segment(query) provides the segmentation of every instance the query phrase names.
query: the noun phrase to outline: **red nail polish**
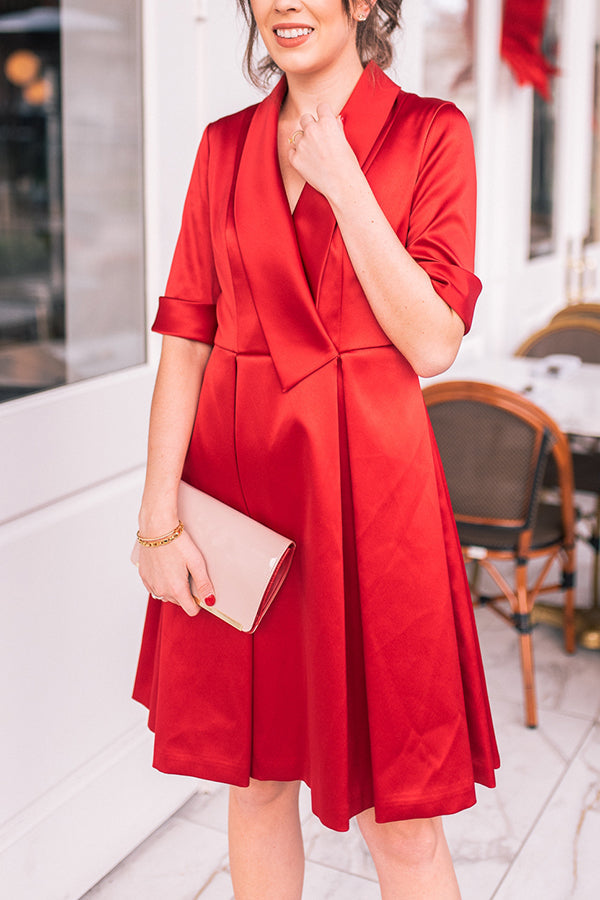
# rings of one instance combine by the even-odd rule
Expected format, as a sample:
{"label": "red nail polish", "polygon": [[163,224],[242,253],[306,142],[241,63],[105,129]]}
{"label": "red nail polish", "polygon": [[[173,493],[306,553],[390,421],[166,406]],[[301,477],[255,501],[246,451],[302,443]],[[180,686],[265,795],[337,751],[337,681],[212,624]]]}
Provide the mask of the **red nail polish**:
{"label": "red nail polish", "polygon": [[207,596],[204,601],[207,606],[211,607],[215,605],[216,604],[216,600],[215,596],[212,594],[208,596]]}

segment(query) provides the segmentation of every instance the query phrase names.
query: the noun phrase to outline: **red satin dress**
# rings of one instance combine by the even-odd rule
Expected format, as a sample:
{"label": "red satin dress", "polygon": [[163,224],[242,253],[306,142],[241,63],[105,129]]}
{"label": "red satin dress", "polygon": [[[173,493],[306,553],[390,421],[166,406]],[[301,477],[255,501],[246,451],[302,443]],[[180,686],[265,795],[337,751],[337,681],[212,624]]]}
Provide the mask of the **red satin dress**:
{"label": "red satin dress", "polygon": [[[263,102],[208,126],[199,149],[165,297],[161,299],[154,330],[212,344],[183,475],[187,481],[297,541],[297,552],[285,585],[254,635],[242,634],[206,612],[191,619],[179,608],[150,598],[134,694],[149,709],[157,769],[244,786],[253,779],[307,782],[315,812],[330,829],[347,830],[350,817],[373,805],[379,822],[452,813],[475,803],[474,781],[493,787],[498,759],[470,597],[442,470],[415,372],[379,327],[354,272],[327,200],[308,185],[291,216],[277,160],[277,119],[287,85],[284,78]],[[469,324],[481,284],[473,274],[475,183],[471,134],[463,115],[451,104],[405,93],[372,63],[365,70],[343,112],[345,133],[383,209],[406,248],[428,273],[437,292]]]}

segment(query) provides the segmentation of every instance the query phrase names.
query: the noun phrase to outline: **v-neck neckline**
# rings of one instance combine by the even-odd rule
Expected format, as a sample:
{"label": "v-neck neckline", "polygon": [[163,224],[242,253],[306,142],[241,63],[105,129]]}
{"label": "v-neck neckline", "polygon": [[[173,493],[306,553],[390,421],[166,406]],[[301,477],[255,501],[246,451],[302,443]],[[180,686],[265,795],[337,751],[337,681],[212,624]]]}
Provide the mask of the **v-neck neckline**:
{"label": "v-neck neckline", "polygon": [[[279,146],[277,146],[277,167],[279,174],[279,180],[290,216],[293,221],[297,209],[309,183],[305,180],[293,207],[290,202],[285,186],[279,155]],[[284,74],[280,81],[273,90],[273,98],[277,103],[277,141],[279,141],[279,116],[284,102],[287,95],[287,80]],[[339,116],[343,118],[349,104],[358,86],[362,81],[365,76],[366,69],[371,67],[370,62],[363,70],[340,112]]]}
{"label": "v-neck neckline", "polygon": [[[368,98],[367,118],[372,118],[378,129],[383,125],[381,113],[389,110],[390,87],[395,97],[402,90],[390,80],[383,71],[371,61],[365,67],[339,114],[344,121],[344,129],[346,137],[357,157],[360,166],[363,167],[376,136],[365,120],[365,106],[363,101]],[[267,99],[273,102],[276,107],[276,158],[279,187],[292,223],[299,206],[306,196],[315,190],[306,180],[292,209],[285,187],[279,156],[279,117],[287,92],[287,80],[284,74]],[[374,91],[373,87],[378,80],[384,90]]]}

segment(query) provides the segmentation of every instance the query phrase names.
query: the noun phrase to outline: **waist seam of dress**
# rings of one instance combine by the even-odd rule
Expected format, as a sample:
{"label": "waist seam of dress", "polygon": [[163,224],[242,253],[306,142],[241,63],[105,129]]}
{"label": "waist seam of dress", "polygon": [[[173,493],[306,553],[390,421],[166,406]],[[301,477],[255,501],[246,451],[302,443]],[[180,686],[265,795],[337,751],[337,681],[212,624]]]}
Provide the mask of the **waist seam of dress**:
{"label": "waist seam of dress", "polygon": [[[263,358],[267,358],[271,359],[272,355],[267,351],[237,350],[222,344],[215,340],[213,346],[218,349],[232,354],[236,356]],[[386,344],[382,344],[370,345],[340,349],[336,347],[337,355],[329,361],[342,357],[341,356],[368,350],[380,350],[397,349],[391,342]]]}

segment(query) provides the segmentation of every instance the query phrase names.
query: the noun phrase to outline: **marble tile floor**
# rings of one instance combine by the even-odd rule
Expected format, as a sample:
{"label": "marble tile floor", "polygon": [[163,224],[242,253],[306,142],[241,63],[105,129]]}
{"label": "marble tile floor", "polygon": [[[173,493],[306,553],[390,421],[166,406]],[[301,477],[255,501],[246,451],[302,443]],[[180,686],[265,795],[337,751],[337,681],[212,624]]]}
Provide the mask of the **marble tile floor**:
{"label": "marble tile floor", "polygon": [[[538,729],[524,728],[517,642],[515,634],[490,611],[483,609],[476,613],[502,762],[496,790],[479,789],[478,805],[446,820],[446,829],[464,900],[596,900],[600,895],[600,652],[580,649],[570,658],[563,652],[560,632],[542,624],[535,629],[534,640],[540,720]],[[85,900],[225,900],[234,898],[227,866],[226,818],[227,788],[200,782],[198,792],[171,818],[85,896]],[[304,896],[307,900],[375,900],[379,897],[374,868],[355,823],[348,834],[339,834],[325,829],[311,813],[309,792],[302,790],[301,807],[307,862]]]}

